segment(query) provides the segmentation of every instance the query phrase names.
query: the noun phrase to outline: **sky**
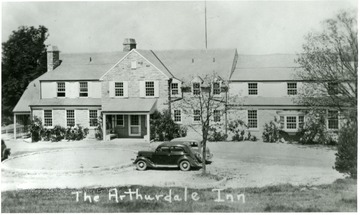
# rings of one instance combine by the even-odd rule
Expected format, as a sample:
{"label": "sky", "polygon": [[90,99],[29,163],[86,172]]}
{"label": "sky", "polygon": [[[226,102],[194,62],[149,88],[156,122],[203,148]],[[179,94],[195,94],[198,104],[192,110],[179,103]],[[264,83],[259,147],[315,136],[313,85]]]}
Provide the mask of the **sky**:
{"label": "sky", "polygon": [[[58,46],[59,50],[64,53],[121,51],[124,38],[132,38],[136,39],[138,49],[166,50],[171,49],[205,49],[205,30],[204,1],[151,1],[71,2],[30,2],[2,2],[2,42],[6,41],[11,33],[20,26],[36,26],[42,25],[48,28],[50,35],[45,44]],[[207,25],[208,45],[209,49],[237,48],[239,54],[262,54],[285,53],[292,54],[301,52],[305,35],[312,30],[320,30],[322,20],[334,17],[339,10],[357,9],[357,0],[321,1],[207,1]]]}

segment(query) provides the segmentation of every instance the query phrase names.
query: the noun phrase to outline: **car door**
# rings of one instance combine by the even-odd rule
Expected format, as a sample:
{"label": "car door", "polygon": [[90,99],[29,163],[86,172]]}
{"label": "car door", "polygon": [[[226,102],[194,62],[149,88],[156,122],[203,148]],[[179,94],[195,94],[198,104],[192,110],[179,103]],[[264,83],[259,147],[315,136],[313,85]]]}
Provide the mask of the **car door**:
{"label": "car door", "polygon": [[166,146],[161,146],[156,149],[156,150],[153,157],[153,162],[157,165],[167,165],[171,162],[169,160],[170,154],[170,147]]}
{"label": "car door", "polygon": [[178,146],[174,146],[170,148],[170,155],[169,162],[171,162],[171,165],[177,165],[177,161],[178,161],[180,157],[182,157],[185,153],[183,148]]}

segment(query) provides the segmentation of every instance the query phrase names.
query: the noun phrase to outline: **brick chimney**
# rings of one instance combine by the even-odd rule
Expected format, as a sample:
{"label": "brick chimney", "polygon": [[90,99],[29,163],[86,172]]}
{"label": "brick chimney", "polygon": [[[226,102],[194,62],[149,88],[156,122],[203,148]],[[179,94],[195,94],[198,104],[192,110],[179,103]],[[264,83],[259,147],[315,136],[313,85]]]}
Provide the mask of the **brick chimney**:
{"label": "brick chimney", "polygon": [[133,50],[131,49],[136,49],[136,43],[135,39],[131,38],[126,38],[123,43],[123,51],[126,52]]}
{"label": "brick chimney", "polygon": [[60,61],[59,56],[60,51],[58,50],[57,46],[49,46],[47,49],[47,70],[48,72],[53,70],[58,66],[60,65]]}

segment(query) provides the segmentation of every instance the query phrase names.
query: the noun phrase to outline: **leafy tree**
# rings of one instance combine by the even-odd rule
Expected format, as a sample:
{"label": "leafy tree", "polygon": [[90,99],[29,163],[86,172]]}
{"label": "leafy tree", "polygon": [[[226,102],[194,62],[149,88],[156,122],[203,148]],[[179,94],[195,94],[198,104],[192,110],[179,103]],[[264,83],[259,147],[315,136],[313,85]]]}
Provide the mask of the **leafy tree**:
{"label": "leafy tree", "polygon": [[323,21],[323,30],[310,32],[306,37],[306,42],[303,46],[303,53],[299,55],[297,61],[301,67],[301,71],[299,75],[301,79],[306,81],[299,93],[299,103],[318,109],[325,106],[335,108],[341,111],[349,108],[354,111],[348,112],[347,119],[356,119],[357,95],[357,78],[358,56],[358,48],[357,15],[356,11],[347,12],[343,11],[337,14],[335,18],[330,19]]}
{"label": "leafy tree", "polygon": [[152,114],[150,120],[150,127],[151,139],[153,139],[161,141],[167,140],[168,141],[181,136],[182,135],[181,128],[180,126],[173,121],[169,112],[169,111],[164,110],[162,113],[157,111]]}
{"label": "leafy tree", "polygon": [[[357,11],[342,11],[333,18],[324,21],[322,32],[311,32],[306,38],[306,42],[303,46],[303,52],[296,61],[301,65],[300,77],[305,81],[303,89],[301,90],[298,102],[311,107],[319,112],[326,107],[337,109],[345,119],[346,124],[340,131],[340,135],[338,140],[335,169],[343,173],[349,173],[352,177],[356,177],[357,147],[357,99],[358,45],[357,15]],[[313,132],[313,129],[308,130]]]}
{"label": "leafy tree", "polygon": [[[206,155],[206,145],[208,138],[210,132],[212,127],[211,122],[213,119],[215,111],[222,111],[225,106],[226,98],[227,97],[214,95],[214,90],[213,86],[224,81],[215,74],[207,75],[202,78],[198,77],[201,85],[198,95],[190,96],[184,96],[182,100],[178,103],[178,107],[187,115],[193,117],[194,115],[194,110],[199,110],[198,115],[200,119],[199,125],[201,129],[202,141],[202,156],[203,160],[202,165],[203,173],[206,174],[206,165],[205,161]],[[196,130],[195,125],[190,125],[188,126]],[[228,88],[221,87],[220,92]]]}
{"label": "leafy tree", "polygon": [[46,46],[44,43],[49,36],[47,27],[41,26],[37,27],[39,28],[20,26],[17,31],[13,31],[8,40],[2,44],[2,100],[2,115],[3,123],[10,123],[12,119],[12,111],[30,82],[38,77],[47,71],[47,63]]}

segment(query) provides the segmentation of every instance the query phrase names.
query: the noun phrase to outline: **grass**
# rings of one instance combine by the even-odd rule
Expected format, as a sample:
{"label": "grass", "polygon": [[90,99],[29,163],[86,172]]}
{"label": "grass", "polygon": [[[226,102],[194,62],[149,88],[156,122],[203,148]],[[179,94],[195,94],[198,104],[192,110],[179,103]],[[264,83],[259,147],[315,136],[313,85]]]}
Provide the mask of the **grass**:
{"label": "grass", "polygon": [[[28,212],[34,213],[39,212],[148,212],[318,212],[349,211],[353,212],[357,211],[357,205],[356,180],[348,179],[335,181],[333,184],[310,187],[300,186],[294,186],[287,184],[257,188],[227,189],[221,192],[221,197],[225,202],[215,202],[218,194],[210,189],[187,189],[188,199],[184,202],[184,187],[174,187],[170,188],[158,187],[131,186],[129,187],[115,187],[119,195],[123,195],[125,191],[138,189],[140,194],[145,198],[145,195],[168,195],[171,188],[172,193],[172,202],[170,203],[162,197],[157,200],[130,200],[129,194],[117,203],[114,197],[109,201],[109,193],[111,188],[88,188],[80,190],[70,189],[40,189],[2,192],[2,198],[1,209],[3,213],[15,212],[19,213]],[[90,203],[89,201],[83,202],[83,192],[93,197],[99,195],[99,201]],[[80,201],[76,202],[76,195],[71,193],[78,191],[83,191],[80,195]],[[197,192],[199,200],[195,201],[191,197],[192,192]],[[235,200],[231,203],[230,199],[224,200],[227,193],[233,196]],[[241,198],[238,202],[236,196],[243,193],[245,197],[245,204]],[[175,195],[179,195],[182,201],[174,201]]]}

